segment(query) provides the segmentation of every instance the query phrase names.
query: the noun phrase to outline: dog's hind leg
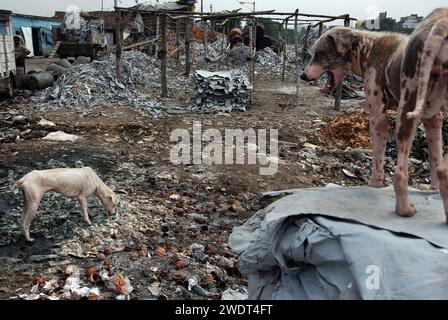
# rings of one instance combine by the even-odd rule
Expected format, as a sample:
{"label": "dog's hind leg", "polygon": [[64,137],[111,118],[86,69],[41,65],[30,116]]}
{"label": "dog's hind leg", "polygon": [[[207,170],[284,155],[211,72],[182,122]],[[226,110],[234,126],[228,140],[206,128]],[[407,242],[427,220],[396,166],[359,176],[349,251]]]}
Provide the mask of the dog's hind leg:
{"label": "dog's hind leg", "polygon": [[440,181],[440,190],[444,205],[444,209],[447,223],[448,223],[448,153],[444,158],[442,163],[437,169],[437,174]]}
{"label": "dog's hind leg", "polygon": [[20,226],[22,233],[25,237],[28,242],[32,242],[35,240],[30,237],[29,229],[32,221],[37,214],[37,210],[43,195],[39,193],[35,192],[31,192],[25,188],[21,190],[23,190],[24,198],[24,210],[20,222]]}
{"label": "dog's hind leg", "polygon": [[440,185],[438,175],[437,168],[442,164],[443,156],[442,125],[443,127],[443,113],[439,113],[439,114],[429,119],[422,119],[426,132],[426,137],[428,142],[429,150],[429,159],[431,170],[431,189],[438,190]]}
{"label": "dog's hind leg", "polygon": [[396,213],[401,216],[408,217],[415,215],[416,211],[415,207],[409,202],[408,197],[409,167],[408,161],[417,126],[417,119],[407,118],[407,113],[411,111],[415,108],[416,94],[416,89],[412,93],[410,90],[406,96],[403,92],[402,95],[397,118],[397,138],[398,158],[398,162],[394,177],[394,184],[396,199]]}

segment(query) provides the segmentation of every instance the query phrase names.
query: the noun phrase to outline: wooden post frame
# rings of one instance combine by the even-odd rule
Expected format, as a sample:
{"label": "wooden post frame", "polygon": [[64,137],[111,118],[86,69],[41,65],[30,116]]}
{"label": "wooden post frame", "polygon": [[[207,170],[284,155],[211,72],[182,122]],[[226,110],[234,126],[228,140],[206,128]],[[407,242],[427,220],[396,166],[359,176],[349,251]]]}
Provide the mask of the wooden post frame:
{"label": "wooden post frame", "polygon": [[299,53],[299,41],[298,36],[299,38],[298,31],[298,10],[296,10],[295,17],[294,29],[295,31],[295,59],[296,73],[296,77],[295,81],[296,83],[296,106],[300,105],[299,104],[299,94],[300,74]]}
{"label": "wooden post frame", "polygon": [[[121,67],[122,49],[122,45],[121,24],[121,11],[118,9],[116,9],[116,31],[115,29],[116,35],[116,76],[119,81],[121,78]],[[115,0],[115,6],[117,6],[117,0]]]}
{"label": "wooden post frame", "polygon": [[158,57],[159,48],[159,44],[160,26],[160,15],[157,15],[156,18],[156,38],[157,40],[155,46],[155,52],[154,56]]}
{"label": "wooden post frame", "polygon": [[192,21],[189,19],[187,19],[186,29],[185,38],[185,74],[188,78],[190,76],[191,68],[191,49],[192,29]]}
{"label": "wooden post frame", "polygon": [[[180,46],[181,45],[180,40],[180,20],[177,20],[175,21],[176,25],[176,46]],[[180,50],[177,50],[176,53],[176,65],[179,66],[180,62]]]}
{"label": "wooden post frame", "polygon": [[162,98],[166,98],[168,95],[167,90],[168,92],[167,83],[167,17],[164,13],[161,17],[161,51],[160,49],[161,55],[161,81],[162,87],[161,85],[162,90],[161,94]]}
{"label": "wooden post frame", "polygon": [[208,54],[208,24],[206,20],[204,20],[203,23],[204,39],[203,38],[204,50],[204,56],[205,60],[207,60]]}
{"label": "wooden post frame", "polygon": [[285,20],[284,31],[284,38],[285,36],[284,44],[283,57],[282,76],[282,82],[285,82],[286,74],[287,52],[288,54],[288,27],[289,19],[287,19]]}

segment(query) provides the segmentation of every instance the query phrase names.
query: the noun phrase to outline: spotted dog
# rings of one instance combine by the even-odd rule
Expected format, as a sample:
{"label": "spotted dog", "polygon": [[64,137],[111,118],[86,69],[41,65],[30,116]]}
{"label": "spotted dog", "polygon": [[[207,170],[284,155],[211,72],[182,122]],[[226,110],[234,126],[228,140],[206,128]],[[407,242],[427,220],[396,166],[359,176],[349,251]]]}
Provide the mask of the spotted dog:
{"label": "spotted dog", "polygon": [[301,76],[302,80],[313,81],[326,73],[327,79],[322,91],[330,91],[338,86],[346,75],[354,74],[364,78],[367,106],[369,111],[370,131],[373,149],[373,160],[372,177],[369,183],[370,187],[382,187],[384,179],[384,161],[388,132],[387,110],[398,110],[397,129],[397,141],[399,154],[398,165],[395,173],[396,213],[401,216],[413,216],[417,211],[407,198],[408,176],[408,160],[417,125],[420,121],[424,124],[429,145],[432,189],[440,189],[443,196],[448,223],[448,158],[443,159],[442,128],[443,112],[448,105],[448,9],[441,8],[434,11],[424,20],[410,37],[398,34],[370,32],[338,27],[327,32],[316,42],[312,59]]}

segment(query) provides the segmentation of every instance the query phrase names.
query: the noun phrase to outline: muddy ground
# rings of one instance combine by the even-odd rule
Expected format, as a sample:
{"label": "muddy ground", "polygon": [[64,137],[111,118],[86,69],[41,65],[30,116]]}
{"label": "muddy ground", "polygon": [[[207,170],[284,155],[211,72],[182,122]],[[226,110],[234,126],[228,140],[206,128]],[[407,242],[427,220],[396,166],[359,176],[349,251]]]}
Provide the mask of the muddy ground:
{"label": "muddy ground", "polygon": [[[88,287],[99,286],[101,294],[97,299],[113,299],[119,294],[97,279],[91,284],[84,275],[84,270],[90,266],[100,270],[106,268],[112,274],[122,274],[128,278],[134,288],[130,299],[220,299],[222,293],[229,288],[244,288],[246,283],[237,270],[237,259],[227,246],[228,237],[234,227],[242,224],[257,211],[265,207],[276,199],[262,197],[262,192],[298,188],[320,187],[332,183],[343,185],[366,185],[370,175],[371,150],[340,147],[318,136],[315,132],[326,127],[327,122],[350,109],[363,107],[363,100],[343,100],[341,113],[333,111],[334,99],[320,93],[317,87],[301,83],[299,106],[294,105],[294,88],[291,82],[284,84],[278,79],[268,81],[259,73],[255,88],[255,99],[248,112],[227,114],[175,114],[157,119],[125,107],[106,106],[85,111],[41,111],[31,104],[3,102],[0,106],[0,126],[27,132],[19,141],[4,140],[0,142],[0,223],[0,299],[26,299],[33,285],[41,281],[56,280],[59,286],[49,296],[60,297],[67,275],[63,274],[67,264],[80,267],[82,280]],[[170,151],[174,144],[170,140],[171,131],[182,128],[192,131],[193,121],[201,121],[204,129],[279,129],[280,161],[278,174],[271,176],[261,176],[256,165],[207,166],[203,165],[176,165],[170,162]],[[21,215],[22,197],[12,183],[31,170],[73,166],[91,166],[106,183],[114,187],[123,203],[117,217],[107,217],[97,201],[90,201],[93,226],[84,225],[77,202],[53,195],[46,195],[40,208],[40,214],[32,224],[31,233],[37,242],[28,245],[20,234],[17,221]],[[81,140],[74,143],[47,142],[41,139],[51,131],[58,130],[81,136]],[[195,277],[204,291],[188,291],[188,280]],[[56,127],[49,129],[38,128],[37,122],[42,118],[55,122]],[[388,184],[392,181],[393,159],[388,157],[386,172]],[[23,115],[28,119],[23,123],[14,123],[10,120],[16,115]],[[414,184],[425,182],[417,179]]]}

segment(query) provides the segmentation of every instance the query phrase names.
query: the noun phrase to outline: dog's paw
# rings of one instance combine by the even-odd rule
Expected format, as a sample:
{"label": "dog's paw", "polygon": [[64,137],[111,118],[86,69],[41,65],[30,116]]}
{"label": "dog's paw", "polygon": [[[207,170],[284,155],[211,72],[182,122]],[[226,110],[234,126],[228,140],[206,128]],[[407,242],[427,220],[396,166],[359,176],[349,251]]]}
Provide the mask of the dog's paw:
{"label": "dog's paw", "polygon": [[402,208],[398,206],[396,208],[396,214],[402,217],[413,217],[417,212],[417,211],[414,205],[409,203],[407,205]]}
{"label": "dog's paw", "polygon": [[436,183],[432,183],[430,188],[432,189],[430,190],[439,190],[440,188],[440,183],[438,182]]}

